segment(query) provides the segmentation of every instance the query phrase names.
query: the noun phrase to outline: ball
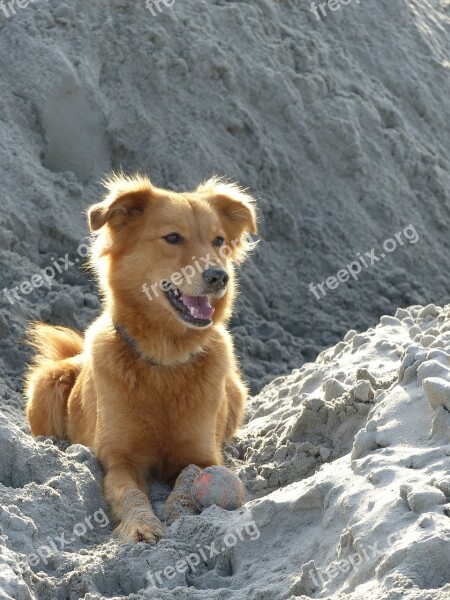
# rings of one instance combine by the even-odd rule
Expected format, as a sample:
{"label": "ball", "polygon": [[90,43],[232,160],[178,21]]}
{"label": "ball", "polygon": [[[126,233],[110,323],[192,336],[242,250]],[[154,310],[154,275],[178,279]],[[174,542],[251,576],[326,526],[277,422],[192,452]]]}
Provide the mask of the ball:
{"label": "ball", "polygon": [[225,467],[221,466],[211,466],[206,468],[194,478],[192,485],[192,497],[197,508],[201,511],[213,505],[216,505],[227,510],[234,510],[242,506],[244,499],[244,487],[241,481],[237,475]]}

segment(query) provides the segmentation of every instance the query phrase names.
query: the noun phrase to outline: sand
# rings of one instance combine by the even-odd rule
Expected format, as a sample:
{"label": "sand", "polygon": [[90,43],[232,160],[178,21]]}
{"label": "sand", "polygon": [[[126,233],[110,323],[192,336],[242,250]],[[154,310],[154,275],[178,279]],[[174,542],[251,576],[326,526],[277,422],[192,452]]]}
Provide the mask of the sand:
{"label": "sand", "polygon": [[[260,0],[232,2],[178,1],[152,12],[143,1],[113,0],[37,1],[22,9],[16,1],[14,14],[0,10],[0,270],[6,294],[0,291],[0,497],[0,597],[5,599],[216,598],[282,599],[305,598],[449,598],[448,476],[450,385],[447,350],[450,327],[448,262],[450,126],[448,116],[450,53],[450,17],[448,1],[355,0],[318,21],[307,2]],[[116,545],[101,494],[99,465],[88,449],[55,440],[32,440],[23,417],[22,374],[29,355],[20,339],[30,318],[84,328],[101,310],[91,276],[82,268],[88,240],[84,210],[100,197],[102,176],[115,168],[145,171],[157,185],[183,191],[215,173],[238,180],[258,198],[262,241],[241,271],[241,295],[231,326],[252,394],[244,427],[226,454],[247,488],[247,502],[235,513],[215,508],[176,521],[158,547]],[[169,489],[159,485],[152,494],[160,515]],[[185,570],[174,565],[192,555]],[[210,556],[212,544],[225,550]],[[37,287],[39,273],[49,282]],[[168,567],[170,576],[154,575]]]}

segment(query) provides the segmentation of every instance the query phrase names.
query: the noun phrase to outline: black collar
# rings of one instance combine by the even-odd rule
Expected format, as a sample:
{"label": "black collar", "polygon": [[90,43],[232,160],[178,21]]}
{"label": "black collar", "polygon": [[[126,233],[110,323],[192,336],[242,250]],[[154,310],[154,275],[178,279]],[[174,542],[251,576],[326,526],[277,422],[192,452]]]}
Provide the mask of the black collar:
{"label": "black collar", "polygon": [[125,328],[121,323],[114,325],[116,331],[120,334],[122,338],[132,349],[138,357],[146,362],[150,365],[155,366],[163,366],[148,355],[140,348],[136,340],[132,337],[129,334]]}

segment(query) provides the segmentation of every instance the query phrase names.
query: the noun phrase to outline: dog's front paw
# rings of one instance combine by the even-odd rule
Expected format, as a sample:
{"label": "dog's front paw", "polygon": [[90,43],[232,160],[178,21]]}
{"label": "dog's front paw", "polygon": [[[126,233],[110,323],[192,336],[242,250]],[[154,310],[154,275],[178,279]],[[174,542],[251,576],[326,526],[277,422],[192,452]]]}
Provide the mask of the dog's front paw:
{"label": "dog's front paw", "polygon": [[130,518],[122,521],[115,531],[121,541],[126,542],[139,542],[144,541],[150,544],[155,544],[166,535],[165,528],[158,518],[154,514],[150,514],[147,516],[140,516],[137,518]]}

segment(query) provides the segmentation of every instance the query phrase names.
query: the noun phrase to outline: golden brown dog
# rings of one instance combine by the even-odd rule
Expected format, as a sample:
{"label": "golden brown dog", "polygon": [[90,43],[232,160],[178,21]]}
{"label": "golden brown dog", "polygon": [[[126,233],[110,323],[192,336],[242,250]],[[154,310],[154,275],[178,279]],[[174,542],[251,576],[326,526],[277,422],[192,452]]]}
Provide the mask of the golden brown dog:
{"label": "golden brown dog", "polygon": [[119,523],[118,532],[124,540],[155,541],[165,533],[148,500],[148,476],[172,481],[189,463],[204,467],[221,463],[221,443],[233,435],[241,421],[247,390],[241,380],[230,336],[225,326],[230,315],[236,291],[234,264],[242,260],[249,247],[248,234],[257,232],[253,199],[236,185],[212,178],[191,193],[177,193],[155,187],[147,178],[115,176],[107,182],[108,194],[103,201],[91,207],[88,214],[91,231],[95,233],[91,262],[97,273],[103,297],[104,311],[83,336],[69,329],[37,323],[30,328],[30,340],[38,352],[26,376],[27,416],[34,435],[55,435],[93,448],[104,469],[104,493]]}

